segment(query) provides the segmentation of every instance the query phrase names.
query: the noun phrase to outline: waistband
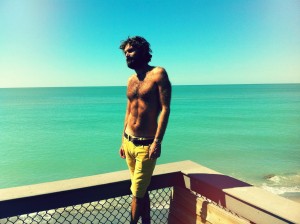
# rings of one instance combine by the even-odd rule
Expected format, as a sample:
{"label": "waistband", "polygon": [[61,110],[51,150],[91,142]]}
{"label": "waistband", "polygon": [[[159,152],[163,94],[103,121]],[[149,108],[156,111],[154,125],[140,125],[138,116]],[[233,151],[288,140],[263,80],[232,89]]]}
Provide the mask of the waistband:
{"label": "waistband", "polygon": [[124,137],[129,141],[130,141],[136,145],[147,145],[151,144],[154,140],[154,138],[150,138],[136,137],[129,135],[128,134],[124,132]]}

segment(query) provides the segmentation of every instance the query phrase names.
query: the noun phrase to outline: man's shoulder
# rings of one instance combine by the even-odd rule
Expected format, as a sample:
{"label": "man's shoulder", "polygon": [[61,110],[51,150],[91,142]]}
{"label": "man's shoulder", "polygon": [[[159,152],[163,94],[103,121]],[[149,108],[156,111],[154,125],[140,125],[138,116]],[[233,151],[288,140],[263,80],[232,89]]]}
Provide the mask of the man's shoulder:
{"label": "man's shoulder", "polygon": [[157,83],[158,82],[165,82],[167,81],[168,83],[169,78],[168,80],[168,75],[165,69],[165,68],[157,66],[153,68],[153,71],[154,77]]}
{"label": "man's shoulder", "polygon": [[165,69],[165,68],[157,66],[155,67],[154,67],[152,71],[153,71],[154,77],[157,79],[163,79],[167,77],[168,77],[167,73]]}
{"label": "man's shoulder", "polygon": [[156,66],[153,68],[153,72],[157,74],[166,74],[166,72],[165,68],[158,66]]}
{"label": "man's shoulder", "polygon": [[131,74],[133,75],[130,75],[128,79],[128,83],[134,81],[136,78],[136,74]]}

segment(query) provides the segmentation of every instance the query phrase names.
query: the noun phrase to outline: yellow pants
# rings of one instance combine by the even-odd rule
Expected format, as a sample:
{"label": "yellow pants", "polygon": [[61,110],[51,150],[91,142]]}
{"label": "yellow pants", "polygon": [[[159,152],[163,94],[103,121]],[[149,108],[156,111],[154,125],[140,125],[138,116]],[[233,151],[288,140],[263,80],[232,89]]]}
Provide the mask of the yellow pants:
{"label": "yellow pants", "polygon": [[156,163],[156,159],[150,160],[149,157],[149,149],[150,145],[135,145],[124,137],[123,144],[123,148],[125,152],[126,157],[126,161],[130,171],[131,179],[131,191],[134,196],[139,198],[143,198],[150,183],[151,179]]}

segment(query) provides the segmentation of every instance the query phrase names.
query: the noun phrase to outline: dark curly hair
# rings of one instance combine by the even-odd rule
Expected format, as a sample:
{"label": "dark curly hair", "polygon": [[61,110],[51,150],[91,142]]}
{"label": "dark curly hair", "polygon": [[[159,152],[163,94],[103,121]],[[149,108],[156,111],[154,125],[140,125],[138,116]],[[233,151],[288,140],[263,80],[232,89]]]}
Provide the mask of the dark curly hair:
{"label": "dark curly hair", "polygon": [[151,61],[152,55],[151,56],[152,51],[150,47],[150,43],[144,38],[140,36],[132,36],[134,37],[129,37],[125,40],[121,42],[120,49],[124,50],[127,44],[128,44],[137,49],[141,51],[144,55],[145,62],[149,63]]}

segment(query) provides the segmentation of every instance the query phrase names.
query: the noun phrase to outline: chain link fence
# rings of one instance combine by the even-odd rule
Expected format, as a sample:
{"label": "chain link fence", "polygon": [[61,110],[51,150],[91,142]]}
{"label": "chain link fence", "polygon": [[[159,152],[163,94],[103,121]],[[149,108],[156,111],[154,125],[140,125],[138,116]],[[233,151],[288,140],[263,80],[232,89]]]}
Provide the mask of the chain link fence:
{"label": "chain link fence", "polygon": [[[132,197],[129,195],[119,197],[71,206],[43,211],[0,219],[0,224],[57,224],[55,223],[64,224],[77,224],[81,223],[88,224],[111,224],[130,223],[130,208]],[[149,193],[151,204],[151,213],[152,223],[163,224],[168,222],[168,220],[172,187],[149,191]]]}

